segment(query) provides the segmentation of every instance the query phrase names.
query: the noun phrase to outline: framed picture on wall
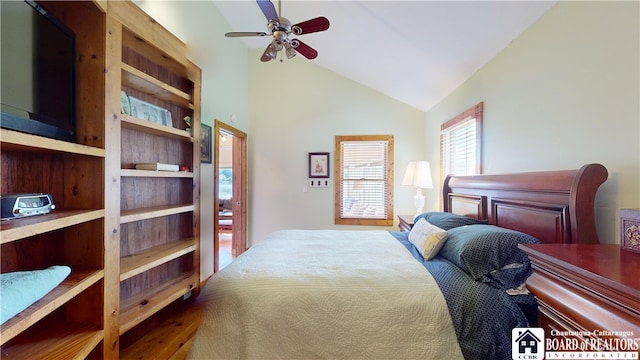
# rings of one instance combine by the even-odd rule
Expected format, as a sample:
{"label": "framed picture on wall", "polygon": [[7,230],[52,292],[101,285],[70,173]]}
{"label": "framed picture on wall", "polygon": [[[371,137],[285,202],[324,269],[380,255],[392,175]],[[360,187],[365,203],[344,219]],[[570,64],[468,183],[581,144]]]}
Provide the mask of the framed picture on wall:
{"label": "framed picture on wall", "polygon": [[212,163],[212,129],[209,125],[201,124],[201,141],[200,145],[201,149],[201,163]]}
{"label": "framed picture on wall", "polygon": [[329,152],[314,152],[309,154],[309,178],[330,178],[329,161]]}

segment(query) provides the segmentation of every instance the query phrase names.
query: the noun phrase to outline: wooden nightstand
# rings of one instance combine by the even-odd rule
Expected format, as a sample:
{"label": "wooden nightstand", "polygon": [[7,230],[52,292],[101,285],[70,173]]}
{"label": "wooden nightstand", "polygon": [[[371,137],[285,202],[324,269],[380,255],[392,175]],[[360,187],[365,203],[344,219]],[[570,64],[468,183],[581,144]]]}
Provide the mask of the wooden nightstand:
{"label": "wooden nightstand", "polygon": [[538,245],[520,245],[520,248],[528,254],[534,270],[533,275],[526,281],[527,288],[536,296],[539,307],[539,326],[545,329],[546,336],[553,336],[552,330],[584,332],[583,336],[571,336],[579,338],[599,338],[604,339],[621,338],[620,334],[624,331],[632,332],[632,338],[640,338],[640,254],[621,250],[619,245],[597,244],[540,244]]}
{"label": "wooden nightstand", "polygon": [[414,224],[414,215],[398,215],[399,221],[399,227],[400,231],[410,231]]}

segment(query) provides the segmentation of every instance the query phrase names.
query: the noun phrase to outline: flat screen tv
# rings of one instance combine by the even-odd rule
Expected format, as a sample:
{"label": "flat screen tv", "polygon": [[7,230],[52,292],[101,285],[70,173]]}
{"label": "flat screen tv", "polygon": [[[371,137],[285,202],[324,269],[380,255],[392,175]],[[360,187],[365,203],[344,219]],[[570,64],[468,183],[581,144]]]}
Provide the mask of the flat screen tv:
{"label": "flat screen tv", "polygon": [[1,116],[0,127],[67,141],[75,141],[75,34],[57,19],[52,16],[42,5],[33,1],[0,1],[1,29]]}

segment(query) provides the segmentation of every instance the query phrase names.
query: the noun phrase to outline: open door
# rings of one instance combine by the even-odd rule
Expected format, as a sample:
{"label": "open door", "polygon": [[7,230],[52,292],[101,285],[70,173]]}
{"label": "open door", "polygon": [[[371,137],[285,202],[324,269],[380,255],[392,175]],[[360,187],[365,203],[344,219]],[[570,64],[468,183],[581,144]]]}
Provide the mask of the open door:
{"label": "open door", "polygon": [[246,151],[246,134],[216,119],[214,133],[216,137],[216,144],[214,152],[214,204],[218,211],[214,211],[214,273],[219,270],[246,250],[246,198],[247,194]]}

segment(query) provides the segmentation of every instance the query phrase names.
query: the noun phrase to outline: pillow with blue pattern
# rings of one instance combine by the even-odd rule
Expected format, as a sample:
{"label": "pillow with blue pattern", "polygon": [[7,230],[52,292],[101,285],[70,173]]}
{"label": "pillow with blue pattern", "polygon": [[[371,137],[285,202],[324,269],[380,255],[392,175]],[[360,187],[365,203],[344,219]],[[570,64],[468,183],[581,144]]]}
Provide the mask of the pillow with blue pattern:
{"label": "pillow with blue pattern", "polygon": [[471,218],[464,216],[451,213],[447,212],[426,212],[415,217],[414,222],[417,222],[420,218],[424,218],[426,220],[430,223],[444,230],[449,230],[458,227],[467,225],[482,224],[487,224],[489,220],[480,220]]}
{"label": "pillow with blue pattern", "polygon": [[532,271],[528,257],[523,251],[518,248],[518,244],[535,244],[541,242],[533,236],[521,232],[491,225],[474,225],[454,228],[448,231],[448,238],[440,251],[440,255],[455,264],[471,276],[474,280],[487,283],[492,286],[505,290],[519,286],[531,275]]}

